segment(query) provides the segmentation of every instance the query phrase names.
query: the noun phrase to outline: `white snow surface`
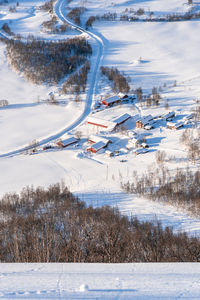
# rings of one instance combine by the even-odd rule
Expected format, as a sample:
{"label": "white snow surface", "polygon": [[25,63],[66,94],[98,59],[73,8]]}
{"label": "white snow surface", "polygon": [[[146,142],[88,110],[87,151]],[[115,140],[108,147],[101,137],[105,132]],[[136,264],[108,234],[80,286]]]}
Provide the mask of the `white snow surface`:
{"label": "white snow surface", "polygon": [[196,263],[150,263],[146,264],[142,263],[118,264],[67,264],[63,263],[47,264],[6,264],[0,264],[0,299],[110,299],[125,299],[123,300],[132,299],[199,299],[200,291],[200,265]]}

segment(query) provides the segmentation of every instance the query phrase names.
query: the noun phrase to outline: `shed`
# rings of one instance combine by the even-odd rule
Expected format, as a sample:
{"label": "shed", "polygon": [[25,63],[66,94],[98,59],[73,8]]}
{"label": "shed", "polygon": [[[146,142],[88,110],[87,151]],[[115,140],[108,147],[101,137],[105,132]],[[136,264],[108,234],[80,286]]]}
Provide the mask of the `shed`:
{"label": "shed", "polygon": [[192,114],[187,115],[182,119],[186,120],[189,120],[193,118],[194,118],[194,113],[190,113]]}
{"label": "shed", "polygon": [[59,141],[55,144],[58,144],[56,145],[62,148],[68,147],[69,146],[78,142],[79,140],[74,137],[70,137],[72,138],[69,138],[65,140]]}
{"label": "shed", "polygon": [[166,120],[167,121],[174,118],[175,116],[175,112],[173,111],[169,112],[168,114],[164,115],[164,117]]}
{"label": "shed", "polygon": [[114,153],[112,151],[108,150],[105,151],[106,156],[111,157],[115,156],[114,155]]}
{"label": "shed", "polygon": [[132,152],[136,155],[143,154],[149,151],[148,149],[144,148],[140,148],[135,150]]}
{"label": "shed", "polygon": [[128,145],[133,147],[137,147],[139,143],[138,139],[134,138],[132,138],[128,140]]}
{"label": "shed", "polygon": [[184,126],[184,123],[182,122],[176,123],[168,122],[167,124],[167,128],[176,130]]}

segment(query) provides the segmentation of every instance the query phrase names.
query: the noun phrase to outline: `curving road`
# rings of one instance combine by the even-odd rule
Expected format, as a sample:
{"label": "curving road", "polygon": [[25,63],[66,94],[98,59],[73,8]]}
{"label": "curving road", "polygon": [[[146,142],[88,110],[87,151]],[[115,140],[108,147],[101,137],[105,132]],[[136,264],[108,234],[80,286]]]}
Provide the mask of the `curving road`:
{"label": "curving road", "polygon": [[[66,22],[81,33],[84,33],[90,37],[96,42],[97,46],[97,54],[96,59],[91,60],[91,68],[88,83],[89,87],[87,90],[85,105],[84,109],[82,113],[77,120],[70,125],[55,134],[51,135],[46,138],[39,140],[37,139],[39,146],[41,146],[49,142],[51,142],[61,137],[66,133],[70,131],[75,128],[82,123],[91,111],[91,107],[94,97],[96,93],[98,77],[98,73],[99,67],[103,58],[104,50],[104,44],[102,39],[97,35],[82,28],[82,27],[78,26],[66,18],[63,13],[65,2],[64,0],[58,0],[54,7],[54,11],[59,19],[64,22]],[[34,147],[29,146],[25,146],[6,153],[0,154],[0,158],[18,155],[22,152],[29,150]],[[31,138],[34,139],[35,137]]]}

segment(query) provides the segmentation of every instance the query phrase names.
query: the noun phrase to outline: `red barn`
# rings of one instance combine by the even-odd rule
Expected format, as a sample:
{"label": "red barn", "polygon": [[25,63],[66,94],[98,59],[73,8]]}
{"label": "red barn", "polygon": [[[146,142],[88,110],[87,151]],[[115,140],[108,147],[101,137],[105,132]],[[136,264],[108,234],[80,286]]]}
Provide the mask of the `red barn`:
{"label": "red barn", "polygon": [[117,123],[113,122],[97,118],[93,117],[88,117],[87,122],[88,124],[93,125],[99,127],[101,127],[107,129],[113,130],[115,128],[116,124]]}
{"label": "red barn", "polygon": [[116,95],[111,97],[110,97],[106,99],[102,100],[102,104],[104,104],[106,106],[111,106],[115,104],[117,104],[121,102],[121,99]]}
{"label": "red barn", "polygon": [[87,151],[89,151],[93,153],[96,153],[107,146],[109,142],[109,141],[106,143],[102,141],[98,142],[87,148]]}
{"label": "red barn", "polygon": [[93,144],[97,143],[103,141],[101,142],[108,143],[112,143],[112,141],[105,138],[94,135],[91,135],[88,137],[88,141]]}

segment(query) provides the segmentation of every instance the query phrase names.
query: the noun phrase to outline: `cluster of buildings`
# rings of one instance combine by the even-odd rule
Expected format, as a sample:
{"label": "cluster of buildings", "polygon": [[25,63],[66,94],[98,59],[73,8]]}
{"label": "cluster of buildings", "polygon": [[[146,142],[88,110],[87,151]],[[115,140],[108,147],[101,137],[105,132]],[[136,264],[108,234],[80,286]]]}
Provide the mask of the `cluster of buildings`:
{"label": "cluster of buildings", "polygon": [[[149,130],[154,128],[154,124],[158,119],[165,120],[167,128],[176,130],[184,126],[184,124],[194,117],[194,114],[186,115],[183,120],[176,123],[172,122],[176,115],[174,111],[172,111],[160,116],[154,117],[150,114],[145,116],[142,116],[135,120],[136,122],[136,129],[142,129]],[[100,129],[102,131],[112,132],[117,129],[117,127],[121,125],[133,117],[129,114],[125,113],[111,120],[108,120],[101,118],[96,117],[92,115],[88,117],[86,123],[90,125]],[[117,155],[117,150],[112,151],[108,148],[114,149],[114,147],[106,148],[113,142],[110,139],[96,135],[89,135],[86,152],[96,153],[103,149],[107,148],[104,152],[109,157]],[[136,155],[147,152],[149,147],[144,138],[141,137],[141,135],[135,132],[131,131],[129,137],[127,145],[124,147],[127,149],[126,151],[132,150]],[[114,96],[107,98],[102,99],[99,105],[103,105],[107,108],[120,103],[126,99],[130,99],[130,96],[124,95],[114,95]],[[54,146],[47,145],[42,149],[44,150],[55,147],[64,148],[78,143],[79,139],[74,137],[70,137],[64,140],[58,140]]]}

